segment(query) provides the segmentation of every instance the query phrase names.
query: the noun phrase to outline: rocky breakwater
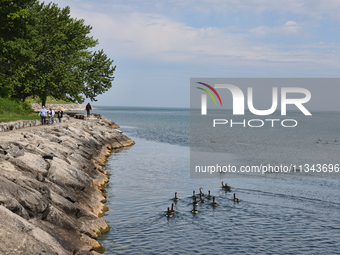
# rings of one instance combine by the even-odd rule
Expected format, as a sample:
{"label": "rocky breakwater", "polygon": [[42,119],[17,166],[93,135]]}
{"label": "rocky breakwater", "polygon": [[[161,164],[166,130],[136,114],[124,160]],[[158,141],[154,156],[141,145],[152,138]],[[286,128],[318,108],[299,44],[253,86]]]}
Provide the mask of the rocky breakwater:
{"label": "rocky breakwater", "polygon": [[103,188],[108,181],[108,174],[103,168],[105,162],[111,151],[116,148],[133,145],[134,143],[131,139],[123,135],[121,131],[110,128],[115,124],[106,118],[70,123],[38,129],[33,128],[24,132],[12,131],[0,136],[0,254],[53,254],[57,255],[82,254],[95,254],[104,248],[95,240],[99,235],[109,229],[107,222],[101,217],[106,210]]}
{"label": "rocky breakwater", "polygon": [[[86,105],[82,104],[47,104],[45,105],[46,109],[50,109],[51,108],[57,111],[61,108],[63,112],[64,111],[85,111],[86,109]],[[34,112],[40,112],[42,105],[38,103],[31,103],[30,105],[32,108]],[[95,109],[94,107],[93,109]]]}

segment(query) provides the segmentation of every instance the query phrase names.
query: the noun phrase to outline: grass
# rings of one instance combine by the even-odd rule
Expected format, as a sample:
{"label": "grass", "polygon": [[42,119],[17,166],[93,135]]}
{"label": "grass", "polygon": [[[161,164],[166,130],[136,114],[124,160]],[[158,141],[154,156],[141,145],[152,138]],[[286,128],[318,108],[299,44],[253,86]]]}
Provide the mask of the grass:
{"label": "grass", "polygon": [[27,102],[24,103],[19,100],[15,100],[7,98],[0,98],[0,122],[7,122],[19,120],[29,120],[40,119],[40,118],[37,113],[33,113],[33,111]]}
{"label": "grass", "polygon": [[27,115],[20,115],[12,114],[8,113],[10,114],[0,114],[0,123],[3,122],[8,122],[20,120],[31,120],[40,119],[40,116],[39,118],[38,113],[35,113]]}
{"label": "grass", "polygon": [[[74,102],[69,102],[62,100],[58,100],[51,96],[48,96],[46,100],[46,104],[71,104]],[[35,98],[31,96],[32,97],[27,97],[25,100],[25,102],[30,103],[41,103],[41,100],[37,97],[35,97]]]}

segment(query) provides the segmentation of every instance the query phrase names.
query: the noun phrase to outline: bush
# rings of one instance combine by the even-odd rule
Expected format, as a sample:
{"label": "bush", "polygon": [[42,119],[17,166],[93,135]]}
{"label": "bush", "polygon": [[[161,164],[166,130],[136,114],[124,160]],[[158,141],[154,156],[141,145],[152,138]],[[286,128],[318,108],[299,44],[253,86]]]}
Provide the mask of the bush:
{"label": "bush", "polygon": [[23,115],[31,114],[34,112],[33,111],[29,104],[25,102],[21,102],[20,100],[11,99],[7,98],[1,98],[0,96],[0,114],[4,114]]}

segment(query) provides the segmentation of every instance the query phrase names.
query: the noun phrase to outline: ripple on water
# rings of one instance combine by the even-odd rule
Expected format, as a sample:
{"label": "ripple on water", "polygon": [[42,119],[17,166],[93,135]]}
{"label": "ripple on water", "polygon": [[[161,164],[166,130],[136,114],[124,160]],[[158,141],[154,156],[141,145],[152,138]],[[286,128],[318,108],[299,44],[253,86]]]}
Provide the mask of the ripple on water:
{"label": "ripple on water", "polygon": [[[138,146],[130,148],[129,152],[109,159],[114,161],[110,167],[114,171],[108,191],[108,205],[110,209],[105,218],[113,226],[110,232],[99,239],[107,249],[106,254],[182,254],[188,253],[213,254],[229,253],[233,254],[256,253],[268,254],[325,253],[334,254],[339,253],[340,228],[339,213],[340,206],[339,199],[329,195],[338,193],[339,183],[333,180],[257,179],[233,179],[227,182],[232,186],[233,192],[225,193],[220,187],[220,180],[194,180],[189,178],[189,172],[182,169],[188,169],[188,163],[183,156],[188,154],[188,148],[149,142],[137,139]],[[212,207],[209,200],[197,206],[199,213],[194,216],[190,211],[192,207],[192,190],[197,191],[202,186],[205,193],[209,188],[216,199],[218,207]],[[176,212],[172,218],[165,218],[166,209],[173,203]],[[234,191],[241,200],[240,203],[234,203],[231,199]],[[175,203],[171,200],[177,190],[180,200]],[[176,149],[174,158],[161,156],[169,153]],[[147,150],[152,159],[145,158]],[[169,168],[159,170],[159,166]],[[154,164],[154,160],[162,162]],[[317,187],[311,190],[311,185]]]}

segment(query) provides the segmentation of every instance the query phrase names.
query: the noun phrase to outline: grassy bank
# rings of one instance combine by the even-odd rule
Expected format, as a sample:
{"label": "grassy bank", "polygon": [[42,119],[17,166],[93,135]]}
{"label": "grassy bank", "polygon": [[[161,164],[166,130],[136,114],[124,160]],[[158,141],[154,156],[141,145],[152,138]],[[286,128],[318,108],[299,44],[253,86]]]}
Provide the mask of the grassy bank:
{"label": "grassy bank", "polygon": [[19,120],[29,120],[38,119],[40,118],[37,113],[33,113],[33,111],[27,102],[24,103],[18,100],[16,100],[5,98],[0,98],[0,122],[7,122]]}

